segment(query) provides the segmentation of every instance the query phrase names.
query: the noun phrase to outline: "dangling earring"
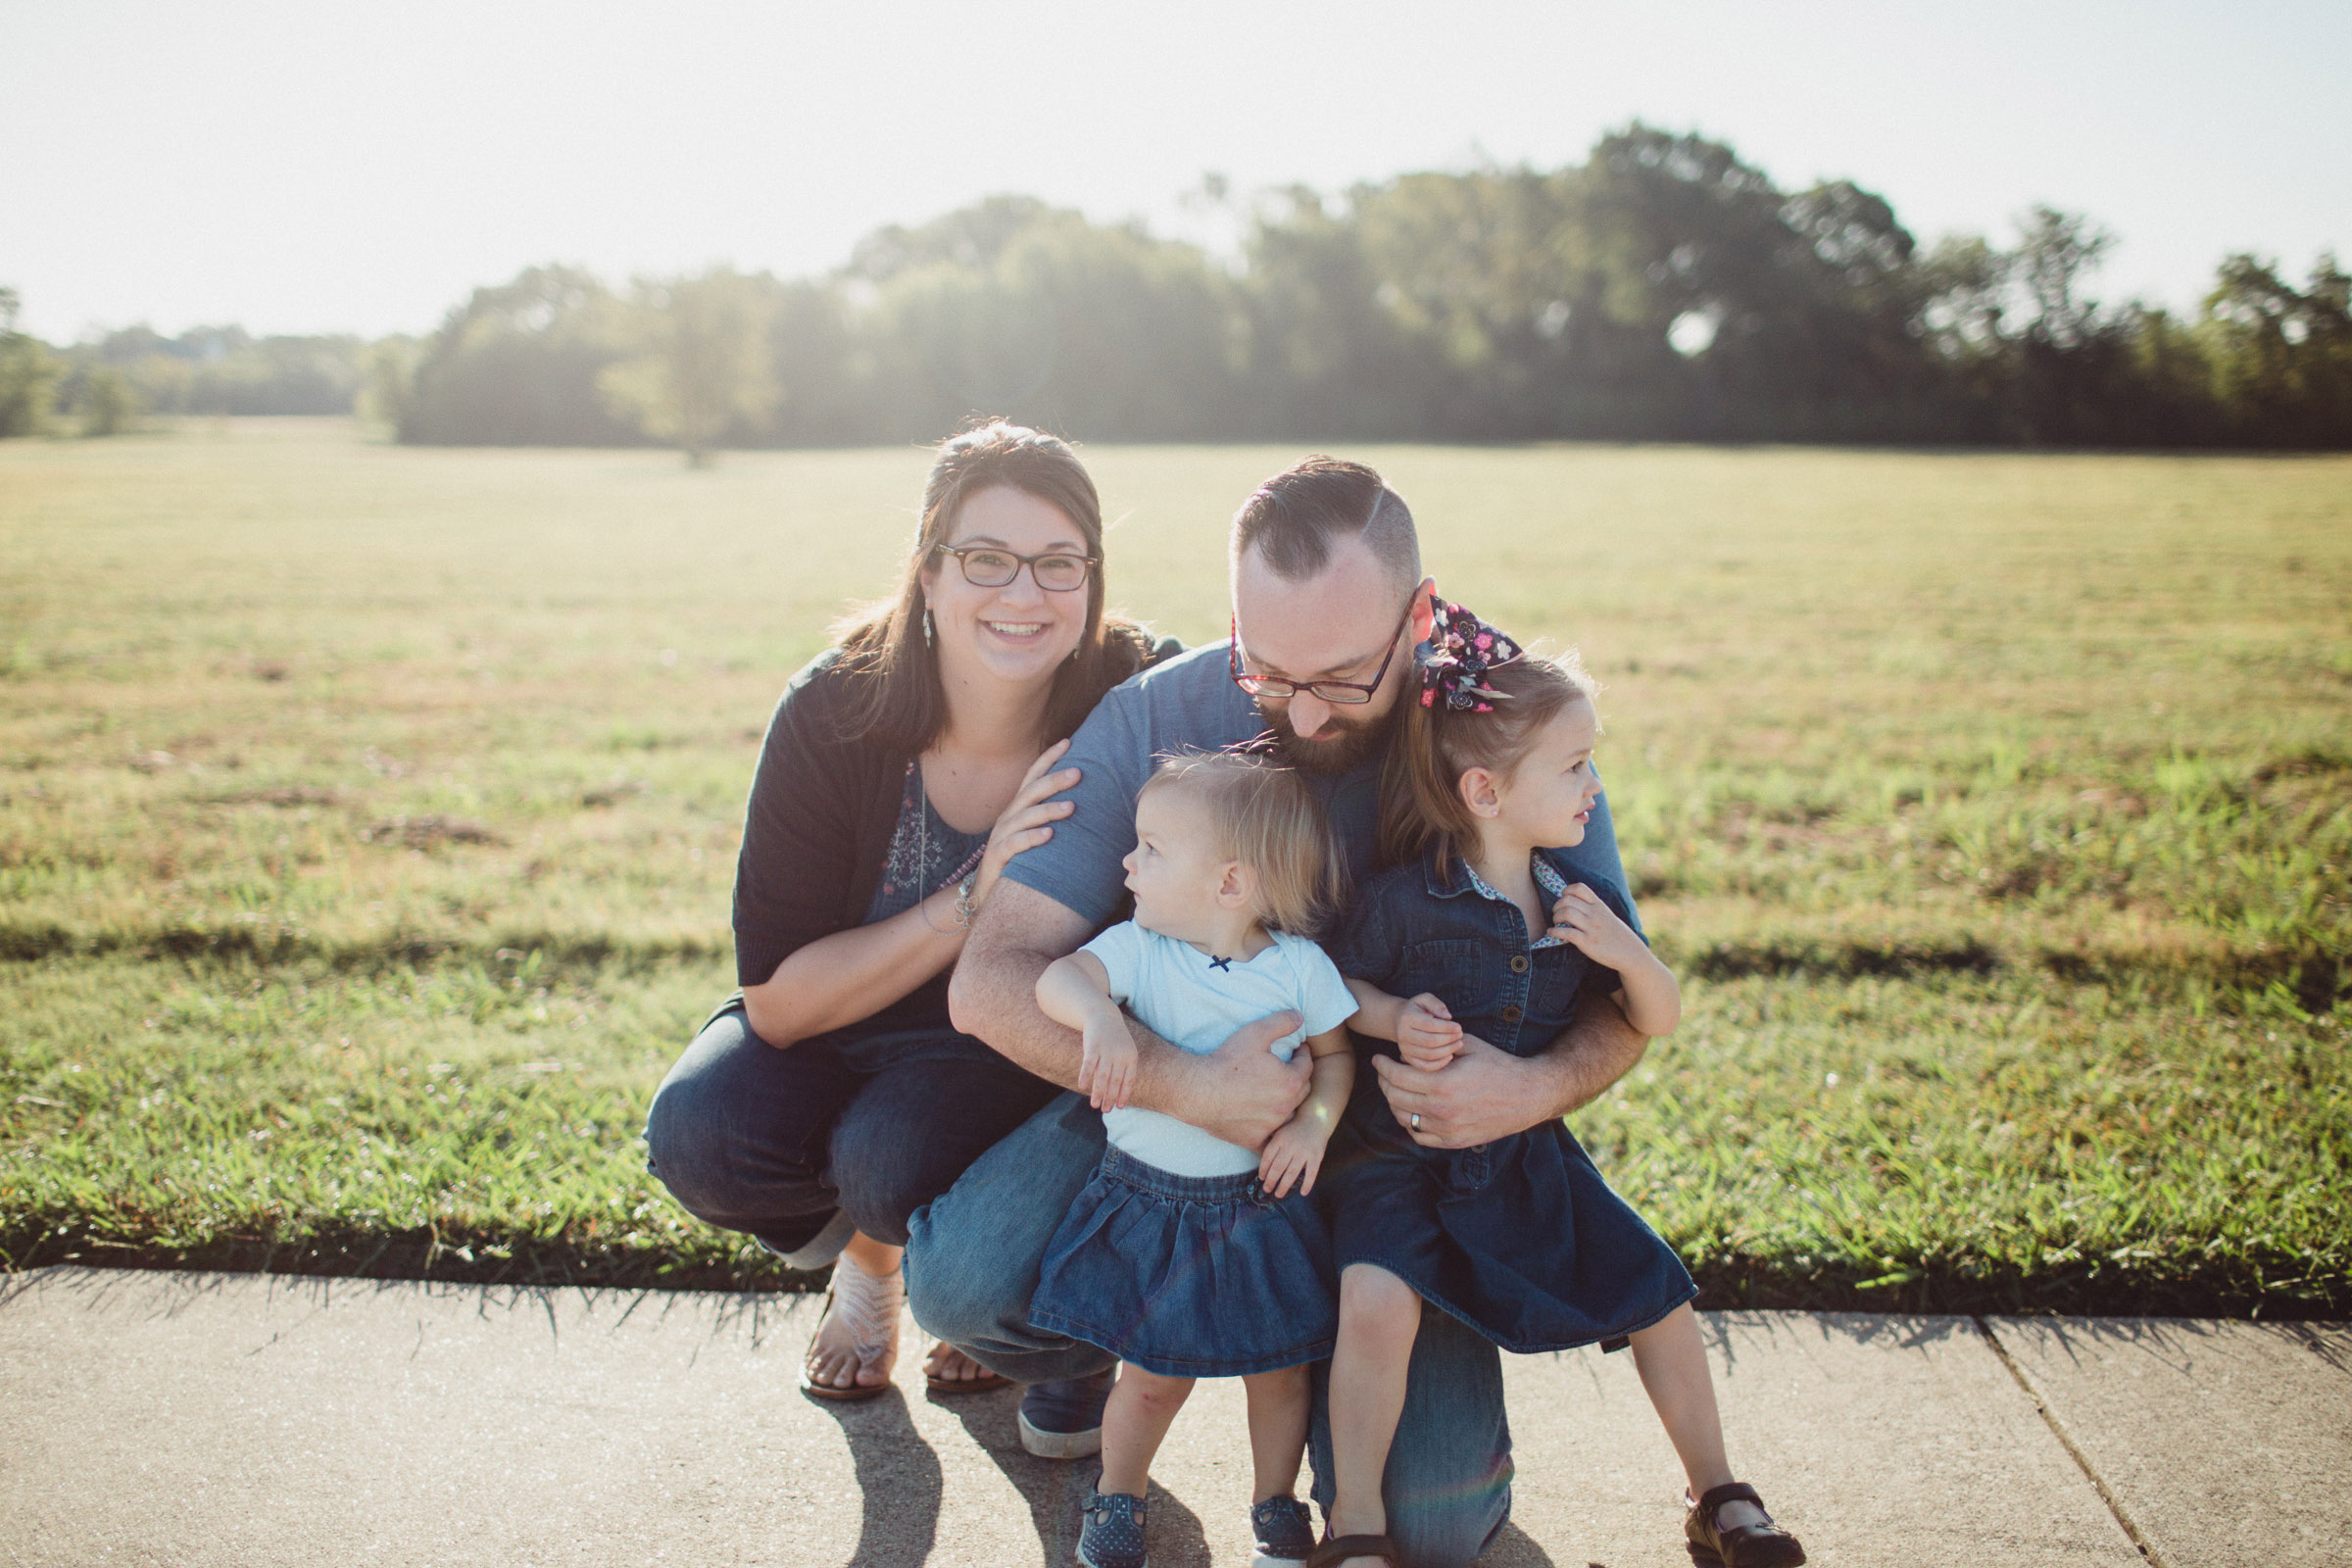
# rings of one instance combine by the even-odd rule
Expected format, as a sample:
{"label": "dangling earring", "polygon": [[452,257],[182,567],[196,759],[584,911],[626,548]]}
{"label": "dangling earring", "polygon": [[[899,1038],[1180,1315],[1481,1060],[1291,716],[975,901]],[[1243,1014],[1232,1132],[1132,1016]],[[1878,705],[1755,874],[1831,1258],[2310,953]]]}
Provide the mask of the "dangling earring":
{"label": "dangling earring", "polygon": [[926,649],[935,648],[935,632],[931,611],[926,604],[923,613],[922,627]]}

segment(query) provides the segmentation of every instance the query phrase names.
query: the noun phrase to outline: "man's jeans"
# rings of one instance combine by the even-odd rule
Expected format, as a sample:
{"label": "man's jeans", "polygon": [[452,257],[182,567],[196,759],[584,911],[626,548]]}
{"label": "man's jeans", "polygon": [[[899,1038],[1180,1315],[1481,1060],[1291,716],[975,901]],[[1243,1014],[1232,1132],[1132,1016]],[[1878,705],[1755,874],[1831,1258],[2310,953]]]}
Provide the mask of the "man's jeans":
{"label": "man's jeans", "polygon": [[822,1266],[849,1233],[835,1222],[837,1211],[870,1239],[904,1245],[908,1213],[948,1188],[970,1162],[1054,1097],[1054,1089],[967,1037],[945,1034],[823,1035],[778,1051],[754,1034],[740,1005],[714,1014],[671,1069],[654,1098],[646,1129],[650,1167],[688,1210],[712,1225],[752,1235],[801,1267]]}
{"label": "man's jeans", "polygon": [[[1075,1094],[1062,1094],[970,1165],[950,1189],[910,1216],[906,1279],[910,1306],[924,1330],[960,1347],[993,1371],[1024,1383],[1069,1378],[1105,1369],[1114,1359],[1095,1346],[1030,1328],[1026,1318],[1048,1243],[1101,1157],[1104,1139],[1100,1115]],[[1405,1560],[1437,1568],[1473,1562],[1507,1518],[1512,1469],[1498,1351],[1443,1311],[1425,1311],[1410,1364],[1406,1400],[1383,1481],[1391,1530]],[[1331,1462],[1326,1362],[1316,1366],[1310,1448],[1316,1501],[1329,1506]]]}

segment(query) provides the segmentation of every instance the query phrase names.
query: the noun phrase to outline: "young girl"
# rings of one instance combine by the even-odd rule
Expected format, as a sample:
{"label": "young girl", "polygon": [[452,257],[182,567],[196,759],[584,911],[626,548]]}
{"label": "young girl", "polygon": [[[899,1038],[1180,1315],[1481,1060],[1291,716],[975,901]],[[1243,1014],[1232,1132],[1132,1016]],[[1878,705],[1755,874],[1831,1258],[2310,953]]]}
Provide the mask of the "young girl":
{"label": "young girl", "polygon": [[[1690,1303],[1696,1288],[1673,1251],[1614,1194],[1559,1120],[1462,1151],[1422,1147],[1395,1117],[1369,1072],[1347,1116],[1350,1139],[1325,1178],[1342,1282],[1340,1326],[1329,1385],[1336,1492],[1315,1565],[1396,1563],[1380,1491],[1424,1301],[1451,1314],[1513,1353],[1631,1344],[1641,1377],[1681,1458],[1691,1492],[1685,1529],[1693,1559],[1740,1568],[1782,1568],[1804,1561],[1801,1547],[1728,1470],[1708,1366]],[[1663,1036],[1680,1017],[1678,985],[1631,924],[1629,903],[1613,886],[1570,885],[1547,850],[1578,845],[1600,789],[1590,761],[1598,727],[1592,682],[1577,666],[1524,658],[1506,636],[1442,601],[1421,674],[1420,703],[1405,708],[1381,801],[1385,872],[1361,893],[1336,955],[1360,1004],[1354,1031],[1391,1042],[1410,1067],[1440,1071],[1461,1049],[1465,1033],[1518,1056],[1538,1054],[1574,1018],[1581,996],[1610,995],[1641,1034]]]}
{"label": "young girl", "polygon": [[[1109,1148],[1047,1250],[1030,1322],[1101,1346],[1123,1361],[1102,1420],[1102,1474],[1088,1507],[1077,1559],[1088,1568],[1142,1568],[1149,1464],[1198,1376],[1244,1378],[1254,1470],[1251,1517],[1259,1566],[1302,1562],[1315,1544],[1304,1505],[1292,1497],[1309,1424],[1309,1364],[1330,1354],[1338,1315],[1328,1231],[1307,1197],[1351,1087],[1354,1063],[1344,1026],[1357,1007],[1335,964],[1306,935],[1335,901],[1336,850],[1318,805],[1297,774],[1265,758],[1226,753],[1186,757],[1164,764],[1138,795],[1136,848],[1124,860],[1135,915],[1047,968],[1036,989],[1042,1010],[1084,1035],[1079,1087],[1102,1112]],[[1137,1060],[1121,1003],[1145,1025],[1193,1054],[1210,1053],[1242,1025],[1288,1008],[1304,1024],[1272,1048],[1287,1061],[1302,1039],[1313,1059],[1309,1096],[1259,1154],[1129,1102]]]}

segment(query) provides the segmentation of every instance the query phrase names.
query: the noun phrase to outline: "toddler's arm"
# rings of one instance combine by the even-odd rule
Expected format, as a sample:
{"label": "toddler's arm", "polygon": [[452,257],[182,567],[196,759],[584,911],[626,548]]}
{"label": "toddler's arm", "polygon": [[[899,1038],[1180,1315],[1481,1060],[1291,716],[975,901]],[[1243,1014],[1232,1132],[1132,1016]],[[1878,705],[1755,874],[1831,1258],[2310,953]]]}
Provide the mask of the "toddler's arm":
{"label": "toddler's arm", "polygon": [[1079,951],[1056,959],[1044,970],[1035,986],[1038,1005],[1048,1017],[1082,1034],[1082,1056],[1075,1087],[1099,1110],[1125,1107],[1133,1095],[1139,1054],[1118,1004],[1110,996],[1108,971],[1095,955]]}
{"label": "toddler's arm", "polygon": [[1442,1000],[1427,992],[1408,1000],[1397,999],[1361,980],[1350,978],[1346,982],[1360,1007],[1348,1026],[1367,1037],[1396,1041],[1403,1061],[1430,1071],[1442,1067],[1459,1054],[1462,1031]]}
{"label": "toddler's arm", "polygon": [[1616,999],[1629,1023],[1642,1034],[1652,1038],[1669,1034],[1680,1020],[1679,986],[1673,975],[1642,940],[1591,889],[1582,883],[1570,887],[1554,905],[1554,932],[1595,960],[1617,971],[1622,985]]}
{"label": "toddler's arm", "polygon": [[1259,1179],[1261,1187],[1277,1199],[1287,1197],[1295,1182],[1302,1194],[1310,1193],[1328,1143],[1347,1104],[1354,1082],[1355,1064],[1346,1025],[1306,1039],[1302,1046],[1313,1057],[1309,1094],[1290,1121],[1272,1135],[1261,1153]]}

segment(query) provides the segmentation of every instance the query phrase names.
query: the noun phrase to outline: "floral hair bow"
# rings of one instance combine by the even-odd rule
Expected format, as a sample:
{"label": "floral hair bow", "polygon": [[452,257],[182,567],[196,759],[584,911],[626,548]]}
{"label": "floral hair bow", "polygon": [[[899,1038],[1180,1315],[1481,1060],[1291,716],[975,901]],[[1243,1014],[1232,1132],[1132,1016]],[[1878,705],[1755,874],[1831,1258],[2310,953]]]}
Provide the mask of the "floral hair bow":
{"label": "floral hair bow", "polygon": [[1521,658],[1522,648],[1506,634],[1479,618],[1472,611],[1433,596],[1434,618],[1429,639],[1416,646],[1414,658],[1421,679],[1420,705],[1427,708],[1441,705],[1456,711],[1493,712],[1493,699],[1501,696],[1484,684],[1488,671]]}

